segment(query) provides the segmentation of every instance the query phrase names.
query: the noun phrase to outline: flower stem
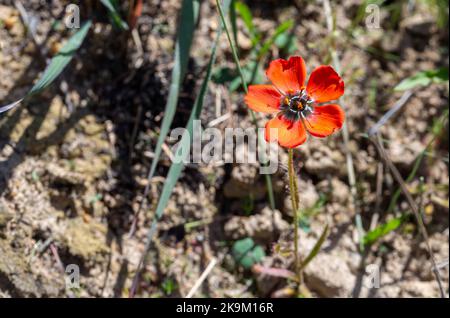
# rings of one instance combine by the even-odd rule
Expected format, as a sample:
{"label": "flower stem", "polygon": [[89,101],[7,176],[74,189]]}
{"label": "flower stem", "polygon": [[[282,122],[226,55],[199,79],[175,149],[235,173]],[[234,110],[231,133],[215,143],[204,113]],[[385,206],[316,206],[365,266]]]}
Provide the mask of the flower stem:
{"label": "flower stem", "polygon": [[303,277],[300,265],[299,244],[299,199],[297,181],[293,161],[293,149],[288,149],[288,163],[289,185],[293,212],[294,234],[294,260],[295,272],[298,277],[299,281],[299,285],[301,285],[303,281]]}

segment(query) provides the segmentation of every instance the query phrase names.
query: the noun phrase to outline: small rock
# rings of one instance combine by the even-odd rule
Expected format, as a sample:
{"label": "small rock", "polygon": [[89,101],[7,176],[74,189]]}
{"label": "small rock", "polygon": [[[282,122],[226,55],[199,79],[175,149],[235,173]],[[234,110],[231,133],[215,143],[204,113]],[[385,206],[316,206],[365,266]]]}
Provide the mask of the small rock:
{"label": "small rock", "polygon": [[436,284],[435,280],[431,282],[415,281],[406,281],[401,283],[401,290],[400,297],[413,297],[428,298],[439,297],[439,291],[435,288]]}
{"label": "small rock", "polygon": [[305,269],[305,277],[308,288],[316,292],[323,297],[350,297],[355,283],[355,277],[351,272],[346,262],[340,258],[334,255],[319,253]]}
{"label": "small rock", "polygon": [[339,203],[345,205],[350,197],[350,193],[349,186],[343,182],[336,178],[333,178],[330,183],[328,180],[321,181],[317,186],[317,190],[322,193],[326,193],[330,195],[329,201]]}
{"label": "small rock", "polygon": [[85,181],[85,177],[81,173],[72,172],[54,163],[48,163],[46,169],[50,182],[61,184],[70,185],[84,185]]}
{"label": "small rock", "polygon": [[235,240],[246,237],[251,237],[260,242],[265,243],[269,243],[277,240],[280,233],[289,227],[288,223],[282,219],[281,212],[277,210],[273,211],[267,207],[262,210],[260,214],[253,215],[249,217],[245,217],[237,216],[230,219],[225,225],[225,233],[227,237]]}
{"label": "small rock", "polygon": [[[283,278],[260,273],[256,275],[256,285],[259,292],[265,297],[269,297],[270,293],[276,288],[276,286],[281,284],[286,280]],[[280,264],[280,262],[270,256],[265,257],[261,265],[266,268],[283,268],[286,264]]]}

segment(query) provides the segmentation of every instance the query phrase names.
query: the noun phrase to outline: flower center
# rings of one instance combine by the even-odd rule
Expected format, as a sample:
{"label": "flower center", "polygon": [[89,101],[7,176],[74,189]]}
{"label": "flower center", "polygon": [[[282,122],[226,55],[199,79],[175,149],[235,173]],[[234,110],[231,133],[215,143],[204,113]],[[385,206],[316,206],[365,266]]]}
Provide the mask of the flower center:
{"label": "flower center", "polygon": [[282,97],[281,103],[281,107],[280,107],[282,115],[287,119],[291,121],[296,121],[302,118],[306,118],[306,116],[313,112],[313,100],[309,97],[304,89],[293,94],[289,93]]}

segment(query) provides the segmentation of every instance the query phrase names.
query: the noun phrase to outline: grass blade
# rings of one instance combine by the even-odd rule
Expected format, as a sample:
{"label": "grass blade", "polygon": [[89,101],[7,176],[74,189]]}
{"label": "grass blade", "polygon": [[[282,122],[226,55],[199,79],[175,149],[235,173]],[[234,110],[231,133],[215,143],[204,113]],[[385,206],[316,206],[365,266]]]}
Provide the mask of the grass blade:
{"label": "grass blade", "polygon": [[[222,22],[223,28],[226,34],[232,51],[233,57],[235,63],[245,92],[247,93],[248,91],[247,83],[244,76],[242,69],[240,65],[239,58],[237,52],[230,35],[225,17],[224,12],[221,5],[219,0],[216,0],[216,2],[221,20]],[[269,174],[265,174],[266,185],[268,191],[269,201],[271,209],[274,210],[275,208],[275,202],[272,183],[271,177]],[[252,121],[255,127],[258,128],[258,126],[255,114],[252,110],[248,109],[249,112],[252,118]],[[267,161],[263,158],[261,158],[263,162]]]}
{"label": "grass blade", "polygon": [[122,30],[127,30],[129,29],[128,25],[121,17],[115,6],[112,2],[111,0],[100,0],[101,2],[106,8],[111,19],[113,24],[117,27]]}
{"label": "grass blade", "polygon": [[[183,161],[185,155],[191,152],[185,152],[184,150],[189,149],[192,142],[194,120],[199,119],[203,106],[204,97],[205,97],[212,72],[212,68],[215,62],[217,47],[222,30],[223,29],[219,28],[212,50],[205,77],[203,81],[196,99],[189,119],[186,128],[186,130],[182,137],[178,147],[174,154],[174,157],[180,159],[172,163],[166,178],[157,206],[154,219],[147,235],[147,240],[145,249],[137,269],[130,292],[130,297],[134,296],[139,278],[140,271],[144,262],[157,228],[157,223],[162,216],[165,208],[169,200],[173,190],[179,178],[184,167]],[[231,0],[225,0],[228,9]]]}
{"label": "grass blade", "polygon": [[[151,180],[155,173],[156,169],[162,150],[163,143],[169,132],[169,130],[174,118],[178,102],[180,87],[185,76],[196,22],[198,18],[200,4],[198,0],[183,0],[181,11],[181,19],[179,24],[174,56],[174,67],[172,71],[172,77],[162,123],[155,150],[153,159],[147,176],[147,180]],[[135,231],[138,217],[146,201],[143,199],[135,215],[129,234],[131,237]],[[150,182],[147,183],[143,197],[147,198],[150,187]]]}
{"label": "grass blade", "polygon": [[52,59],[41,77],[35,85],[31,89],[24,98],[21,99],[5,106],[0,107],[0,114],[11,109],[20,104],[24,99],[36,94],[40,92],[49,86],[61,73],[71,60],[76,52],[82,44],[91,26],[92,22],[88,21],[73,35],[61,49],[57,55]]}
{"label": "grass blade", "polygon": [[[360,203],[358,198],[357,181],[353,158],[350,148],[350,135],[347,123],[347,121],[345,121],[342,128],[342,134],[345,148],[348,183],[350,187],[351,203],[355,210],[355,225],[357,229],[360,252],[363,252],[364,248],[363,239],[364,231],[360,209]],[[326,22],[328,33],[332,40],[329,49],[329,54],[331,55],[332,63],[337,73],[341,74],[341,63],[337,51],[335,37],[337,33],[336,25],[333,20],[333,15],[331,5],[329,0],[322,0],[324,14],[326,18]],[[340,98],[340,104],[343,109],[346,110],[346,97],[345,95]]]}
{"label": "grass blade", "polygon": [[269,39],[265,41],[260,50],[258,53],[258,57],[259,59],[263,57],[269,51],[271,46],[274,44],[278,37],[285,33],[286,32],[294,26],[294,22],[293,20],[289,20],[284,22],[276,28],[274,33]]}
{"label": "grass blade", "polygon": [[179,146],[174,154],[175,158],[182,158],[171,165],[156,209],[156,222],[162,215],[163,211],[166,206],[171,194],[184,166],[183,162],[184,158],[183,150],[189,149],[192,141],[193,127],[194,120],[199,119],[203,106],[203,102],[208,86],[208,84],[211,78],[212,68],[215,62],[218,39],[221,33],[220,28],[214,45],[211,52],[211,56],[208,65],[206,74],[197,97],[186,127],[186,131],[179,143]]}
{"label": "grass blade", "polygon": [[402,216],[394,218],[385,223],[381,224],[378,226],[373,230],[367,233],[364,237],[364,243],[366,246],[370,245],[374,243],[382,237],[395,230],[401,226],[408,218],[410,216],[406,215],[402,215]]}
{"label": "grass blade", "polygon": [[449,68],[441,68],[436,70],[430,70],[419,72],[414,75],[403,80],[394,88],[394,91],[400,91],[409,90],[421,86],[427,86],[433,83],[441,83],[448,82],[449,78]]}
{"label": "grass blade", "polygon": [[[235,10],[234,9],[238,12],[241,17],[248,32],[251,38],[252,43],[254,46],[257,42],[257,34],[256,29],[253,23],[253,17],[251,11],[248,6],[244,3],[240,1],[238,1],[237,3],[236,1],[234,8],[231,10]],[[237,46],[237,40],[236,42],[235,40],[236,44]]]}
{"label": "grass blade", "polygon": [[328,224],[327,224],[318,240],[311,251],[308,255],[303,261],[301,265],[300,270],[304,269],[314,258],[318,253],[326,238],[328,234],[328,228],[329,228]]}
{"label": "grass blade", "polygon": [[154,153],[155,153],[150,170],[149,175],[150,180],[153,176],[162,150],[162,145],[168,133],[175,114],[181,84],[186,72],[190,49],[192,43],[193,35],[199,11],[199,1],[184,0],[181,12],[181,22],[175,50],[175,64],[172,73],[172,81],[170,87],[168,100],[165,109],[165,113],[157,143]]}
{"label": "grass blade", "polygon": [[238,46],[238,36],[237,23],[236,4],[236,0],[232,0],[231,3],[230,7],[230,11],[229,16],[230,14],[231,27],[232,25],[233,38],[235,45]]}

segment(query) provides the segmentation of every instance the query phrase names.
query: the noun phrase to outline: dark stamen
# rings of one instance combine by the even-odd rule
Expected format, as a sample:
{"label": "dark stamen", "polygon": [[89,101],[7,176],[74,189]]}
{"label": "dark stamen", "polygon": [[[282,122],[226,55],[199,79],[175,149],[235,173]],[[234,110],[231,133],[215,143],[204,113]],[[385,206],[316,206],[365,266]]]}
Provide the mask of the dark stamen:
{"label": "dark stamen", "polygon": [[288,94],[284,96],[281,101],[281,114],[288,120],[294,122],[299,120],[303,117],[304,119],[308,115],[313,111],[312,104],[313,101],[311,100],[304,90],[302,90],[294,94]]}

